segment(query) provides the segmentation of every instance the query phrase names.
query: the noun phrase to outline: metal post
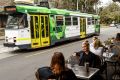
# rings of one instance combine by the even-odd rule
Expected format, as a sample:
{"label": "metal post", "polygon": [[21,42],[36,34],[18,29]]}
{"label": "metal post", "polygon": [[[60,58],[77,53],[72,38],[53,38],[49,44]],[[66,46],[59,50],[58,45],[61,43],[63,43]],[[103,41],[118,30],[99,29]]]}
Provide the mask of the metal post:
{"label": "metal post", "polygon": [[86,7],[87,9],[86,2],[88,0],[85,0],[84,5],[85,3],[85,13],[86,11]]}
{"label": "metal post", "polygon": [[77,1],[77,11],[78,9],[78,0]]}

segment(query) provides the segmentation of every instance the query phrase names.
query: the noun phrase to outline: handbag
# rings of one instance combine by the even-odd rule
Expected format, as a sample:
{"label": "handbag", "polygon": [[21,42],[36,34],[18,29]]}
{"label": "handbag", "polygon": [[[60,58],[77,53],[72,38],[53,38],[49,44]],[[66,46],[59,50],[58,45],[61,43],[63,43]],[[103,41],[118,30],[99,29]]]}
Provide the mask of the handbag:
{"label": "handbag", "polygon": [[52,69],[51,71],[50,67],[46,67],[48,66],[44,67],[38,68],[37,72],[38,72],[40,80],[48,80],[53,74]]}

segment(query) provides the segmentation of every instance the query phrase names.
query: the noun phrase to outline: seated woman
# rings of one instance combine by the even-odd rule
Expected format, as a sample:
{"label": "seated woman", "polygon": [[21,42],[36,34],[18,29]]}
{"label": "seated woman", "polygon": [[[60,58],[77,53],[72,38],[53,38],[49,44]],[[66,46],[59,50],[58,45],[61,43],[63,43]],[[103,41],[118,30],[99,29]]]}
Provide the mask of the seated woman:
{"label": "seated woman", "polygon": [[42,73],[41,71],[40,73],[40,71],[39,68],[36,73],[36,76],[37,80],[42,80],[43,80],[43,79],[41,79],[41,75],[43,75],[43,73],[43,72],[46,73],[44,72],[48,71],[50,73],[49,77],[48,75],[44,74],[45,77],[46,75],[46,79],[44,78],[44,80],[55,79],[56,80],[77,80],[77,78],[72,70],[66,67],[65,64],[65,60],[63,54],[60,52],[55,52],[53,56],[52,55],[52,59],[51,62],[50,67],[46,68],[48,69],[42,70],[40,70],[43,71]]}
{"label": "seated woman", "polygon": [[90,45],[90,51],[99,56],[102,56],[103,50],[103,46],[101,44],[100,40],[98,39],[94,41],[92,45]]}

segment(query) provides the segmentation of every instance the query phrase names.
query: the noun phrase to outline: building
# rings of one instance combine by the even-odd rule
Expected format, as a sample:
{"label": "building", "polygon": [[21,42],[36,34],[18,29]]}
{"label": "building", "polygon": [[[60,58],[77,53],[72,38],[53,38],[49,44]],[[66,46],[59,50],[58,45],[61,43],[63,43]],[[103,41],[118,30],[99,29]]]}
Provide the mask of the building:
{"label": "building", "polygon": [[7,14],[3,12],[4,8],[4,6],[8,6],[13,5],[13,0],[0,0],[0,28],[4,28],[7,20]]}

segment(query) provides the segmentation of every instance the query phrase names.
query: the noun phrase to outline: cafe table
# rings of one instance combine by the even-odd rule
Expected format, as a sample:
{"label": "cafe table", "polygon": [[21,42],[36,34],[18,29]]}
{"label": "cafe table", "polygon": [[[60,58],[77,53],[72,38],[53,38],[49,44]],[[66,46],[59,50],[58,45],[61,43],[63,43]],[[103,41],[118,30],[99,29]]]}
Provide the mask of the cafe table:
{"label": "cafe table", "polygon": [[88,80],[92,78],[93,75],[94,77],[95,73],[96,75],[99,70],[100,69],[96,68],[89,67],[89,71],[87,73],[85,66],[74,65],[74,66],[71,67],[71,68],[75,74],[79,79],[83,79]]}

